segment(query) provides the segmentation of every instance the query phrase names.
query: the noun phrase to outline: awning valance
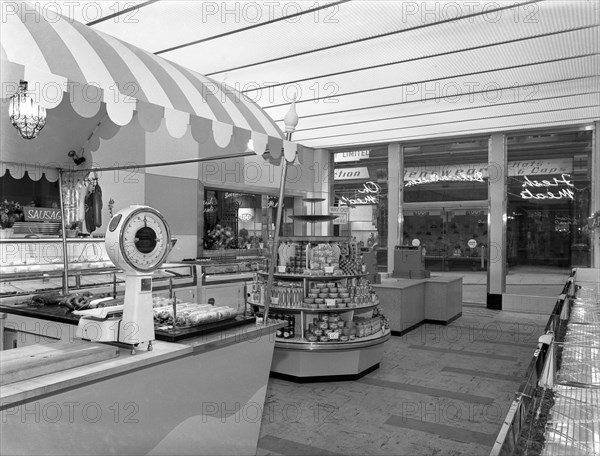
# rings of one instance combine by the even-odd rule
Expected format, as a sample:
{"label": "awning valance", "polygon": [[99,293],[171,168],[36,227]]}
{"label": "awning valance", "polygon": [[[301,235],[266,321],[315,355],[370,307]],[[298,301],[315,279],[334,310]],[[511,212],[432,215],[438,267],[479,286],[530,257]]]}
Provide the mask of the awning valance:
{"label": "awning valance", "polygon": [[[70,104],[69,109],[93,125],[99,118],[103,124],[99,137],[114,135],[117,128],[128,124],[135,118],[145,131],[158,130],[163,118],[169,135],[178,138],[189,132],[198,143],[211,143],[219,148],[247,153],[250,139],[256,154],[261,155],[268,151],[270,158],[278,159],[283,151],[288,161],[296,159],[300,146],[285,140],[285,136],[270,117],[250,99],[236,90],[218,83],[204,76],[70,19],[47,11],[36,10],[34,5],[15,1],[5,16],[1,29],[2,97],[4,101],[16,93],[20,79],[27,80],[31,91],[41,105],[51,110],[65,111],[66,98]],[[99,145],[98,141],[85,146],[90,150],[96,150]]]}

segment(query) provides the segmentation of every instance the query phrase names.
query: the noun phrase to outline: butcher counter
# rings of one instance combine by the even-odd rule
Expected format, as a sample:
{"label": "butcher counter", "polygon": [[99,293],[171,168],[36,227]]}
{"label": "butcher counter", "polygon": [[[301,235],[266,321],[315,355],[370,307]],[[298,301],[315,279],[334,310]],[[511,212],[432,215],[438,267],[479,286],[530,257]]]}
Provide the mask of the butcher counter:
{"label": "butcher counter", "polygon": [[130,347],[54,338],[40,338],[38,343],[0,352],[0,371],[3,383],[0,394],[0,413],[1,454],[55,455],[78,454],[94,455],[119,454],[256,454],[265,396],[275,340],[275,331],[284,323],[253,323],[175,342],[155,341],[153,351],[139,351],[132,356]]}

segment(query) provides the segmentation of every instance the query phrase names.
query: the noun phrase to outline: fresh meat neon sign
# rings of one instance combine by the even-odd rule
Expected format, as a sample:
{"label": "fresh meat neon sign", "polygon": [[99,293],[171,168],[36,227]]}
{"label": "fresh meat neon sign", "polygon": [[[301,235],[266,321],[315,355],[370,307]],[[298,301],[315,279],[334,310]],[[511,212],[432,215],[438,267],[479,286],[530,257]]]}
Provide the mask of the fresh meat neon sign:
{"label": "fresh meat neon sign", "polygon": [[363,189],[358,191],[361,195],[354,198],[349,198],[341,195],[340,202],[341,204],[356,205],[361,205],[378,204],[378,196],[381,192],[381,187],[375,182],[370,181],[363,184]]}
{"label": "fresh meat neon sign", "polygon": [[[559,179],[555,177],[552,181],[546,180],[532,180],[527,176],[525,176],[523,186],[524,190],[520,194],[521,198],[526,199],[536,199],[540,200],[547,199],[560,199],[567,198],[574,199],[574,191],[571,189],[575,187],[568,178],[570,178],[570,174],[561,174],[561,178]],[[543,193],[532,193],[529,187],[537,188],[541,187],[545,187],[547,191]],[[557,188],[555,192],[549,190],[549,187],[558,187],[562,185],[566,185],[566,188]]]}

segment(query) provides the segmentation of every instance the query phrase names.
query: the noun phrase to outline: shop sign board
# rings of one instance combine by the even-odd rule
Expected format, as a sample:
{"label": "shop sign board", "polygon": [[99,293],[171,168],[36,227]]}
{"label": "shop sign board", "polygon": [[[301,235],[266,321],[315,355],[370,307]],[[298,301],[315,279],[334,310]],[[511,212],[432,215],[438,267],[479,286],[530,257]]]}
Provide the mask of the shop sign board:
{"label": "shop sign board", "polygon": [[329,213],[333,215],[337,215],[338,217],[332,221],[334,225],[338,225],[347,224],[349,219],[349,214],[350,208],[346,206],[347,207],[341,206],[331,206],[329,209]]}
{"label": "shop sign board", "polygon": [[369,172],[367,167],[356,167],[352,168],[339,168],[334,170],[334,180],[342,180],[365,179],[369,179],[370,177]]}
{"label": "shop sign board", "polygon": [[342,152],[334,154],[334,162],[336,163],[357,161],[370,158],[370,150],[357,150],[359,151]]}
{"label": "shop sign board", "polygon": [[[464,181],[484,182],[484,179],[489,178],[488,169],[488,164],[484,163],[469,163],[471,164],[428,165],[413,167],[405,167],[404,176],[405,187],[409,187],[417,185],[445,181],[457,182]],[[573,163],[571,158],[555,158],[553,159],[508,161],[508,176],[527,176],[561,174],[567,174],[572,173],[573,167]]]}
{"label": "shop sign board", "polygon": [[508,161],[508,176],[514,176],[539,175],[564,174],[569,174],[573,172],[573,163],[571,158],[557,158],[553,159]]}
{"label": "shop sign board", "polygon": [[34,207],[25,206],[23,209],[24,219],[26,221],[50,221],[55,222],[61,220],[61,210],[56,208],[52,208]]}
{"label": "shop sign board", "polygon": [[475,181],[484,182],[483,179],[488,177],[487,172],[487,164],[483,163],[473,163],[469,164],[437,165],[432,166],[414,167],[405,167],[404,176],[405,187],[415,186],[415,185],[431,183],[443,181]]}

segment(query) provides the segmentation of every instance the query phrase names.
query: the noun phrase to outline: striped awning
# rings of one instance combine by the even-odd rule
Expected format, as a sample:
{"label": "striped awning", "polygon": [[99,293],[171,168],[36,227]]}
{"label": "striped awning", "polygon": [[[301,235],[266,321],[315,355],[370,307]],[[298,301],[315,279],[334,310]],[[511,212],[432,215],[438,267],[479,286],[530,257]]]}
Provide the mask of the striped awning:
{"label": "striped awning", "polygon": [[[163,121],[170,135],[178,139],[189,131],[195,140],[211,149],[247,153],[250,139],[256,154],[261,155],[268,151],[266,158],[278,159],[283,152],[288,161],[296,159],[299,146],[286,140],[282,132],[270,117],[249,98],[237,91],[190,70],[65,17],[54,14],[48,10],[40,11],[30,4],[14,2],[4,18],[1,30],[2,97],[4,102],[16,93],[20,79],[28,81],[29,89],[43,106],[50,110],[57,108],[68,100],[74,112],[82,119],[103,118],[99,137],[115,135],[115,130],[130,123],[135,118],[142,128],[149,132],[156,131]],[[91,151],[97,150],[100,141],[85,145]]]}

